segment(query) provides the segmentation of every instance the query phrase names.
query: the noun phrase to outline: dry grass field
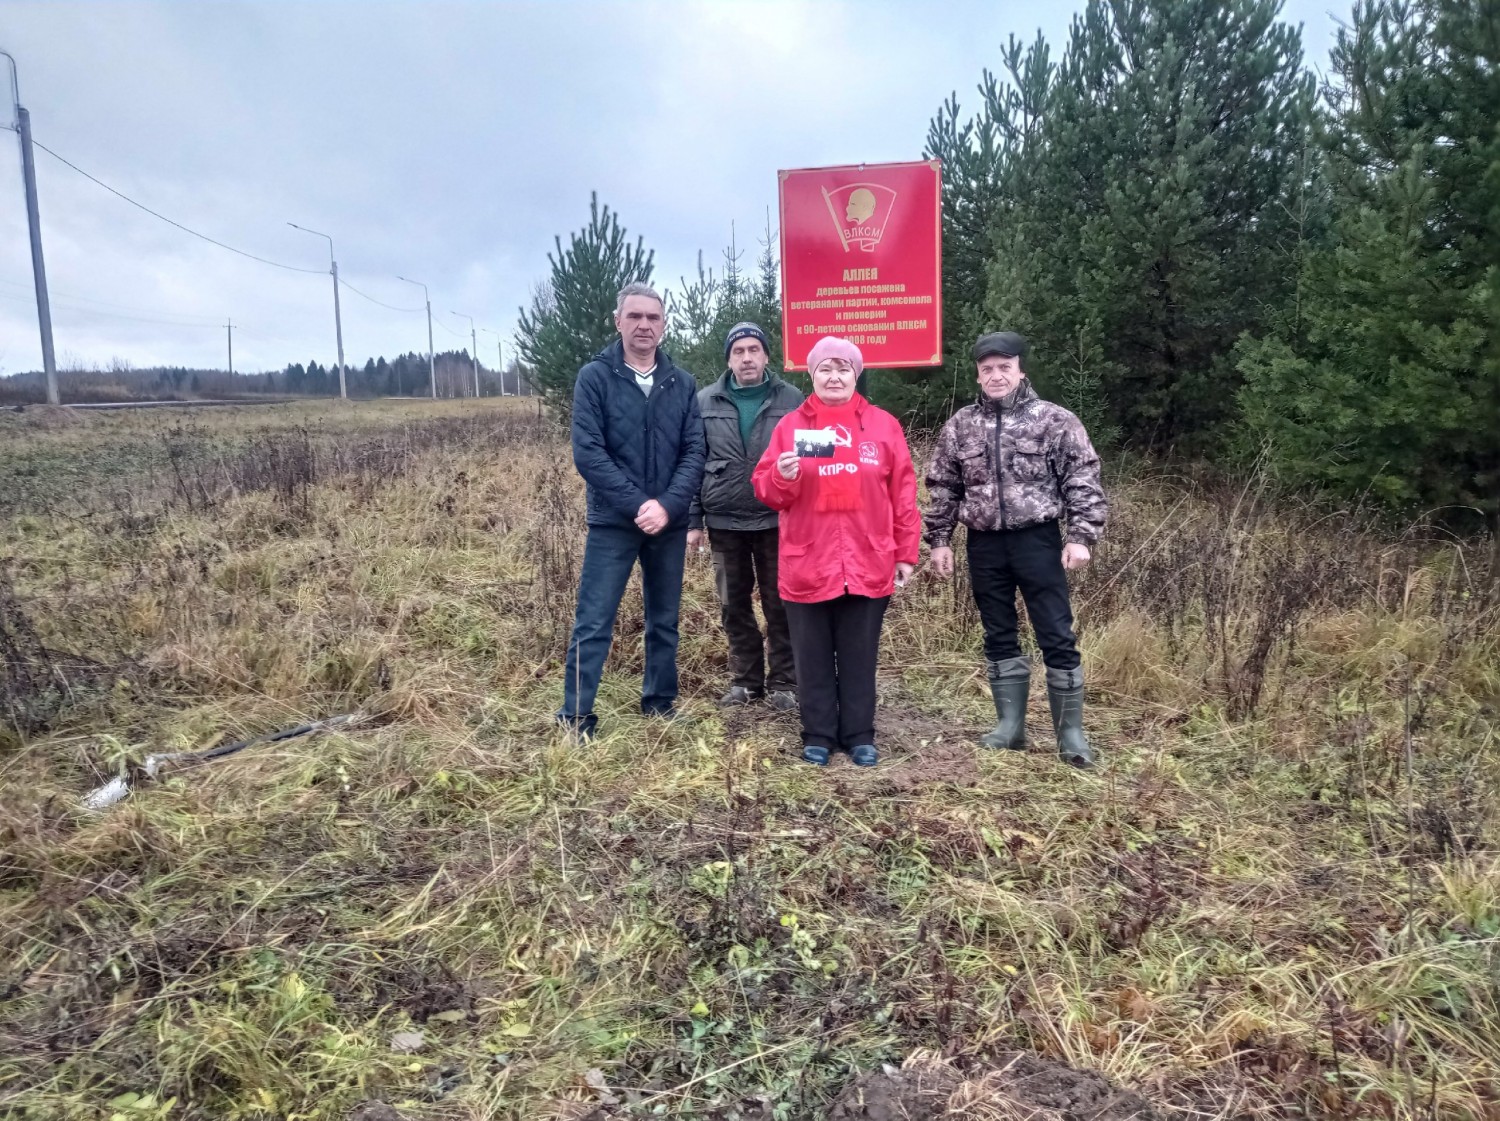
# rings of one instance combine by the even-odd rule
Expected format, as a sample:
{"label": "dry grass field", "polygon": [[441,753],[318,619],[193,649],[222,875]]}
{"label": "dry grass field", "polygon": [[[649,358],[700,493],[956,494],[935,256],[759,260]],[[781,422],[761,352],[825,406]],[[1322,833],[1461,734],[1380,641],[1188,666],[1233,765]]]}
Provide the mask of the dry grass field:
{"label": "dry grass field", "polygon": [[[769,711],[718,713],[726,660],[707,558],[692,557],[683,608],[682,674],[690,725],[665,725],[634,714],[641,659],[638,589],[629,591],[600,701],[605,735],[581,747],[552,728],[583,537],[582,496],[564,437],[523,402],[288,405],[80,417],[37,409],[0,418],[0,1118],[54,1120],[790,1118],[1500,1118],[1500,608],[1479,547],[1365,529],[1354,519],[1272,504],[1256,492],[1141,472],[1114,480],[1115,519],[1105,546],[1075,587],[1101,768],[1078,774],[1055,762],[1043,696],[1033,696],[1031,754],[982,752],[973,741],[992,719],[967,586],[921,574],[893,603],[882,650],[881,767],[815,769],[796,762],[797,722]],[[196,750],[351,712],[360,718],[333,731],[144,774],[147,755]],[[85,811],[80,796],[124,773],[134,792],[108,810]]]}

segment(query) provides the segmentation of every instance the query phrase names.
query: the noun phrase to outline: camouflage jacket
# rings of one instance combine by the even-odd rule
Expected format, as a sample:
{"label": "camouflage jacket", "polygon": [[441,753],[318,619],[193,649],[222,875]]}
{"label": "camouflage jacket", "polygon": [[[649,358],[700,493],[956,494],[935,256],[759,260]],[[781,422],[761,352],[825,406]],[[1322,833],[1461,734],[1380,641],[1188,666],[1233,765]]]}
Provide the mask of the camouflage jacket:
{"label": "camouflage jacket", "polygon": [[943,426],[926,475],[930,498],[924,537],[930,547],[949,546],[957,522],[979,531],[1019,529],[1066,517],[1068,542],[1093,546],[1103,533],[1109,508],[1100,483],[1100,461],[1080,420],[1068,410],[1041,399],[1025,379],[1004,404],[987,400],[962,408]]}

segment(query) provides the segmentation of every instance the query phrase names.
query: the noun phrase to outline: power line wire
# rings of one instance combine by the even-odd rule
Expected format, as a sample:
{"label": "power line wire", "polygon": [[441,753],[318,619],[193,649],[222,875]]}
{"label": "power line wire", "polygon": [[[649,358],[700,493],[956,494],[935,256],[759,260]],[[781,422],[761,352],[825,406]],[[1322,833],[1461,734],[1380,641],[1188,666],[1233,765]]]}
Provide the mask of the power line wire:
{"label": "power line wire", "polygon": [[[52,302],[74,303],[150,316],[168,316],[184,320],[195,320],[204,325],[223,327],[222,321],[216,317],[206,316],[193,313],[179,313],[116,303],[78,295],[52,288],[50,290]],[[0,287],[12,288],[24,295],[28,303],[32,298],[33,286],[0,280]]]}
{"label": "power line wire", "polygon": [[[65,298],[51,300],[52,308],[81,315],[150,323],[197,330],[222,330],[223,324],[206,322],[194,323],[137,315],[124,314],[88,307],[71,306],[72,300]],[[0,298],[26,303],[32,302],[29,297],[0,293]]]}
{"label": "power line wire", "polygon": [[[320,274],[325,270],[295,266],[272,260],[234,247],[173,220],[125,194],[34,139],[33,144],[80,175],[138,209],[190,235],[223,249],[254,261],[286,270],[306,274]],[[88,314],[174,326],[208,327],[210,323],[191,324],[164,319],[114,313],[84,307],[64,309]],[[340,278],[339,282],[345,289],[382,308],[400,313],[413,314],[422,312],[425,308],[407,308],[388,304],[367,294]],[[63,296],[63,300],[125,308],[126,306],[80,297]],[[439,327],[458,338],[464,338],[464,333],[451,329],[439,319]],[[204,319],[209,318],[167,312],[161,314]],[[219,328],[217,322],[212,322],[213,329]]]}
{"label": "power line wire", "polygon": [[79,174],[132,205],[180,230],[226,250],[258,262],[290,271],[309,274],[322,274],[327,270],[298,267],[267,259],[231,246],[183,225],[153,210],[99,179],[47,147],[33,138],[33,144]]}
{"label": "power line wire", "polygon": [[406,308],[393,306],[376,299],[359,290],[340,277],[339,283],[348,290],[370,302],[388,310],[405,313],[421,313],[425,308]]}
{"label": "power line wire", "polygon": [[53,304],[61,310],[86,317],[93,316],[170,326],[191,330],[216,331],[223,330],[223,324],[191,323],[104,311],[97,309]]}

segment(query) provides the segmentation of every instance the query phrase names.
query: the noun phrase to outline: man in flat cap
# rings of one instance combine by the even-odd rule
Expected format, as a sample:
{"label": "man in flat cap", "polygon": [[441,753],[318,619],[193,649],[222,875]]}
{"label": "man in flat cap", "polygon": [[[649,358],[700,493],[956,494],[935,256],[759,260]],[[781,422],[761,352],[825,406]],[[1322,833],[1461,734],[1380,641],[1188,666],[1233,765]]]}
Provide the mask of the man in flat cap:
{"label": "man in flat cap", "polygon": [[[795,669],[786,613],[778,592],[778,514],[756,498],[749,479],[779,420],[802,404],[803,393],[769,371],[769,347],[765,333],[756,323],[742,322],[730,329],[725,341],[726,373],[698,393],[708,458],[701,488],[690,509],[688,548],[701,548],[705,522],[712,553],[722,622],[728,641],[731,685],[719,702],[725,706],[747,705],[763,698],[779,712],[797,709]],[[757,586],[766,628],[764,640],[753,609]]]}
{"label": "man in flat cap", "polygon": [[1061,406],[1040,399],[1024,372],[1025,339],[1011,331],[982,335],[973,350],[980,392],[978,402],[960,409],[943,427],[926,476],[931,502],[925,529],[935,571],[944,578],[953,574],[952,536],[958,521],[966,526],[971,587],[983,623],[986,670],[998,716],[998,726],[980,739],[987,747],[1022,750],[1027,746],[1025,720],[1031,673],[1031,660],[1020,651],[1015,594],[1019,587],[1043,657],[1050,709],[1061,759],[1079,769],[1093,766],[1094,754],[1083,731],[1083,680],[1065,571],[1084,568],[1106,524],[1108,505],[1100,483],[1100,461],[1079,418]]}

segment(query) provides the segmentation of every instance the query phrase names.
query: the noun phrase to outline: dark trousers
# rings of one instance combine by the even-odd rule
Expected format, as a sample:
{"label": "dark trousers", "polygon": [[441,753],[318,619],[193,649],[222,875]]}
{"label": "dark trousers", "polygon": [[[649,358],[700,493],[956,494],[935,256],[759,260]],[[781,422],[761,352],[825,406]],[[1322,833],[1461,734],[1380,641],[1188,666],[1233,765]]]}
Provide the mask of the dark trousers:
{"label": "dark trousers", "polygon": [[645,661],[641,708],[646,713],[670,711],[678,694],[677,655],[679,610],[685,559],[686,528],[668,529],[652,537],[633,527],[590,526],[579,585],[575,622],[567,653],[564,701],[560,716],[570,720],[591,717],[605,659],[609,651],[616,614],[632,569],[640,561],[645,617],[644,637]]}
{"label": "dark trousers", "polygon": [[809,604],[785,602],[795,660],[804,745],[846,749],[863,744],[874,744],[874,718],[876,703],[876,670],[881,629],[889,597],[871,598],[846,594],[832,600]]}
{"label": "dark trousers", "polygon": [[[796,686],[795,668],[786,613],[778,591],[778,528],[757,531],[709,530],[722,623],[727,636],[732,684],[759,694],[765,690],[794,691]],[[755,615],[753,596],[758,584],[766,626],[764,641]],[[766,646],[769,645],[769,673],[766,662]]]}
{"label": "dark trousers", "polygon": [[1082,663],[1076,646],[1067,580],[1061,559],[1062,543],[1059,523],[1055,521],[1023,529],[984,532],[968,530],[967,549],[972,589],[984,628],[984,651],[987,661],[997,661],[1021,656],[1015,593],[1019,587],[1047,668],[1074,671]]}

